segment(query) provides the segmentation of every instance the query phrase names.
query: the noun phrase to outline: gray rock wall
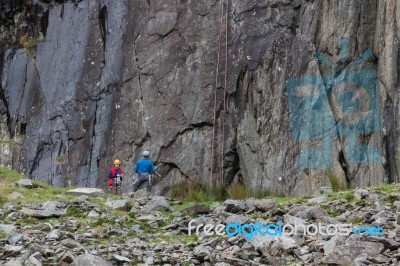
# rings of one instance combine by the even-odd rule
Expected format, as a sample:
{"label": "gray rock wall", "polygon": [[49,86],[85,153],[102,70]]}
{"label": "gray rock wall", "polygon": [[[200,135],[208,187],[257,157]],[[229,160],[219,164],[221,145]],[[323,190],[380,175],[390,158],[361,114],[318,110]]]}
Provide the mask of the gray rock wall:
{"label": "gray rock wall", "polygon": [[[165,177],[157,182],[156,191],[165,192],[171,184],[182,178],[200,178],[208,185],[210,172],[217,62],[218,49],[220,54],[217,90],[214,163],[213,180],[218,180],[223,147],[225,183],[240,179],[250,188],[280,194],[316,194],[322,186],[330,186],[328,175],[353,187],[398,182],[399,146],[398,103],[398,9],[396,0],[292,1],[231,0],[228,9],[228,58],[224,139],[222,133],[225,67],[225,21],[223,16],[222,39],[219,47],[221,3],[215,0],[193,1],[128,1],[86,0],[45,3],[37,0],[32,3],[4,1],[1,13],[0,57],[1,91],[0,112],[1,164],[23,171],[31,178],[38,179],[60,186],[105,186],[107,172],[114,158],[121,159],[125,170],[131,177],[131,170],[144,149],[149,149],[161,172]],[[16,36],[32,35],[38,42],[32,51],[22,48]]]}

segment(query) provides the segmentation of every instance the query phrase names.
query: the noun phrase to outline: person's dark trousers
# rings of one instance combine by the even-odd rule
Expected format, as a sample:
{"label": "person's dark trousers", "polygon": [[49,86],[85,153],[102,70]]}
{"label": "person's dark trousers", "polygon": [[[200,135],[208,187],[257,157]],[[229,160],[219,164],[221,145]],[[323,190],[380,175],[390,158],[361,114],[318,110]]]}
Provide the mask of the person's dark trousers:
{"label": "person's dark trousers", "polygon": [[149,190],[150,186],[149,182],[150,178],[150,175],[148,174],[140,174],[137,179],[133,186],[132,192],[136,192],[142,184],[144,184],[143,188],[147,190]]}

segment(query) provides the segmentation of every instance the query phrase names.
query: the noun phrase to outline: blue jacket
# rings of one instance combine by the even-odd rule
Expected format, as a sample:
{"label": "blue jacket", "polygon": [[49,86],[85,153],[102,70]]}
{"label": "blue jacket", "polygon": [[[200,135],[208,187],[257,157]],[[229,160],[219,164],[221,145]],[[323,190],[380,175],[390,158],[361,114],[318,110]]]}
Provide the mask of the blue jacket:
{"label": "blue jacket", "polygon": [[148,158],[144,158],[140,160],[139,160],[136,165],[133,171],[136,173],[141,174],[155,174],[156,172],[155,168],[152,162]]}

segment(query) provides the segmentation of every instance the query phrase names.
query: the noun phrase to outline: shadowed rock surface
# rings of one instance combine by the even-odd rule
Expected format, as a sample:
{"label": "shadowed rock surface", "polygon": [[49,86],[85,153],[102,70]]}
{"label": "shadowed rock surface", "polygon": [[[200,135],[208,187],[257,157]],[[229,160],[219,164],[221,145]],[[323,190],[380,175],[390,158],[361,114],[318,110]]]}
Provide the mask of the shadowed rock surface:
{"label": "shadowed rock surface", "polygon": [[[44,181],[57,186],[105,187],[108,168],[114,158],[121,158],[125,171],[130,170],[144,149],[149,149],[165,179],[156,181],[155,191],[164,194],[171,184],[182,178],[193,177],[209,182],[216,68],[221,14],[221,3],[215,0],[193,1],[110,1],[106,0],[60,1],[1,1],[0,22],[0,163],[26,173],[30,178]],[[354,188],[399,181],[398,90],[398,8],[396,0],[294,1],[229,0],[228,17],[228,59],[226,95],[225,138],[220,134],[224,106],[225,38],[223,24],[217,89],[215,171],[213,179],[217,180],[222,144],[224,140],[224,176],[226,183],[241,179],[249,188],[282,194],[316,194],[321,187],[331,185],[326,172],[331,171],[335,180]]]}

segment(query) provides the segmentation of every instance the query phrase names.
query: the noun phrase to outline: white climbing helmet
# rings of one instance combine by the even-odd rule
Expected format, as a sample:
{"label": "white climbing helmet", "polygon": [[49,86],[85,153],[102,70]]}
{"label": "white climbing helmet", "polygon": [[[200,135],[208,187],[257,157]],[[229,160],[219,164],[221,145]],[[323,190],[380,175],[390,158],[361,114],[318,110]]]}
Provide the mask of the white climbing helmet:
{"label": "white climbing helmet", "polygon": [[149,151],[145,150],[143,153],[143,157],[144,155],[145,157],[149,156]]}

